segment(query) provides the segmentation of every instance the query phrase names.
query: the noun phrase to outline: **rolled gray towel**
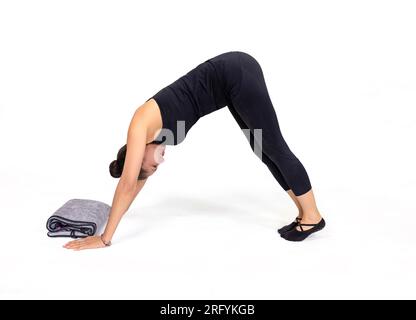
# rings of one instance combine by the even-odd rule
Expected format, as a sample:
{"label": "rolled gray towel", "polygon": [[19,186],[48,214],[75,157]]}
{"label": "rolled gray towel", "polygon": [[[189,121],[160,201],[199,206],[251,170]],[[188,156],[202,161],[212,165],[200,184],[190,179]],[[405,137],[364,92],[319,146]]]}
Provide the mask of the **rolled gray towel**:
{"label": "rolled gray towel", "polygon": [[102,230],[108,218],[111,207],[105,203],[96,200],[80,199],[71,199],[58,209],[47,221],[48,237],[60,237],[83,238],[94,235]]}

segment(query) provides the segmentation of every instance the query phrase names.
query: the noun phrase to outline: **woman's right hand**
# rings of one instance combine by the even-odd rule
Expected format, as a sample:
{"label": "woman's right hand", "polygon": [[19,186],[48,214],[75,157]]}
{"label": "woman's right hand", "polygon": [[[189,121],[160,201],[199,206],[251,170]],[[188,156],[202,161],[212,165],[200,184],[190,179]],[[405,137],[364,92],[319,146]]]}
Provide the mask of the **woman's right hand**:
{"label": "woman's right hand", "polygon": [[91,236],[86,238],[74,240],[69,242],[64,245],[64,248],[69,249],[73,249],[71,250],[78,251],[88,249],[93,249],[102,248],[106,247],[106,246],[100,236]]}

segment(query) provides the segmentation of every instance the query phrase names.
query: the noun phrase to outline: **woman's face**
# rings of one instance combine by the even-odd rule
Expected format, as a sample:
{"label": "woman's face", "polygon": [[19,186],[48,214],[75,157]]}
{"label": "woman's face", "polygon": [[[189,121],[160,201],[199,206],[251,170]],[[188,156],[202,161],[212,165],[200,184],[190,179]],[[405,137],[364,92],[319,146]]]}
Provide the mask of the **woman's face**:
{"label": "woman's face", "polygon": [[165,145],[151,144],[147,144],[146,147],[142,163],[142,166],[139,177],[143,179],[148,177],[152,175],[157,169],[158,165],[164,161]]}

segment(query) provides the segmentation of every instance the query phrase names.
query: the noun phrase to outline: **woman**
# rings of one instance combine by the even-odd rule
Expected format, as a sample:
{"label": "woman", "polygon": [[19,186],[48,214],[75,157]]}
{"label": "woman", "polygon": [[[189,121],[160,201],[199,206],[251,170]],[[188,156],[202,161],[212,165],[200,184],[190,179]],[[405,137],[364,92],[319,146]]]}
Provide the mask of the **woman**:
{"label": "woman", "polygon": [[289,148],[281,133],[275,111],[269,96],[261,66],[251,55],[238,51],[231,51],[216,56],[203,62],[177,80],[159,91],[135,111],[129,126],[126,145],[119,150],[117,157],[110,165],[110,172],[112,176],[120,179],[116,189],[108,222],[104,232],[101,236],[95,236],[72,241],[66,244],[65,248],[78,250],[104,247],[110,245],[114,233],[122,217],[147,180],[157,169],[158,165],[162,163],[166,145],[176,145],[183,141],[187,133],[200,117],[227,106],[241,129],[249,130],[250,138],[250,146],[267,166],[279,184],[291,197],[299,211],[295,221],[278,230],[282,238],[291,241],[302,241],[312,234],[324,228],[325,222],[317,208],[308,175],[302,164]]}

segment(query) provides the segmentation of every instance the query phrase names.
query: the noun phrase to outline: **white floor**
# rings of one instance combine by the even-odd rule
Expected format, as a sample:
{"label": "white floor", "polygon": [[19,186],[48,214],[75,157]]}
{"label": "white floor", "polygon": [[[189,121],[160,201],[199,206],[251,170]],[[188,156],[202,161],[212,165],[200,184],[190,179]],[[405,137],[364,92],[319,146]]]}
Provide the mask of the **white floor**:
{"label": "white floor", "polygon": [[[184,188],[183,192],[162,190],[157,197],[150,197],[157,189],[156,180],[154,186],[148,185],[126,216],[118,230],[112,248],[91,251],[71,252],[61,247],[67,240],[47,238],[44,224],[50,212],[69,198],[89,195],[82,192],[65,194],[49,188],[29,191],[22,189],[22,193],[7,193],[2,203],[1,261],[0,298],[56,298],[199,299],[224,299],[359,298],[414,298],[416,255],[413,227],[414,212],[387,195],[378,205],[376,199],[350,190],[318,190],[317,195],[328,224],[325,230],[302,243],[289,243],[280,238],[275,229],[291,219],[295,211],[287,196],[280,189],[249,188],[225,183],[216,188],[203,186]],[[275,183],[267,177],[267,170],[257,171],[268,187]]]}

